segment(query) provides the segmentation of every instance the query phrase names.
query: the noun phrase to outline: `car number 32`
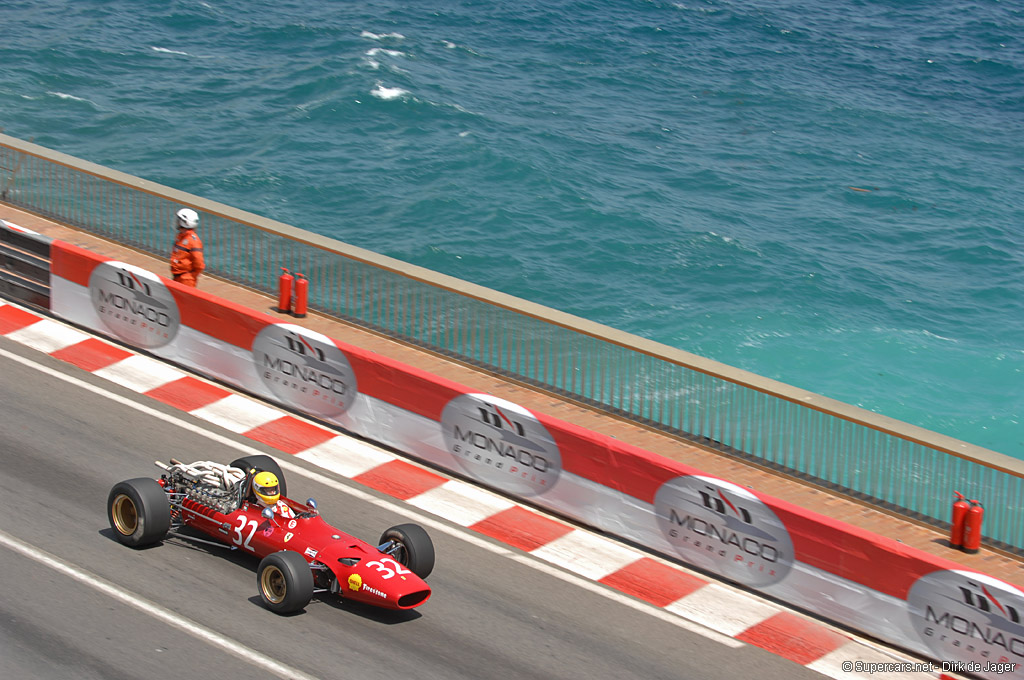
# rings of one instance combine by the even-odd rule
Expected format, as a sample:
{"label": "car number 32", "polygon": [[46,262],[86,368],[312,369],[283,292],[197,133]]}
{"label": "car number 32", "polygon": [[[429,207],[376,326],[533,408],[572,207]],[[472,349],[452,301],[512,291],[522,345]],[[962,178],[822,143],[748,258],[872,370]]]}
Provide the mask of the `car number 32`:
{"label": "car number 32", "polygon": [[[233,543],[251,551],[255,550],[250,543],[259,525],[257,521],[253,520],[249,520],[243,515],[238,518],[238,525],[234,529],[234,537],[232,540]],[[243,532],[248,524],[249,529],[248,536],[243,538]]]}
{"label": "car number 32", "polygon": [[378,572],[382,574],[382,579],[386,580],[391,578],[397,574],[400,576],[411,573],[411,571],[393,559],[385,557],[380,560],[371,561],[366,564],[366,568],[374,567]]}

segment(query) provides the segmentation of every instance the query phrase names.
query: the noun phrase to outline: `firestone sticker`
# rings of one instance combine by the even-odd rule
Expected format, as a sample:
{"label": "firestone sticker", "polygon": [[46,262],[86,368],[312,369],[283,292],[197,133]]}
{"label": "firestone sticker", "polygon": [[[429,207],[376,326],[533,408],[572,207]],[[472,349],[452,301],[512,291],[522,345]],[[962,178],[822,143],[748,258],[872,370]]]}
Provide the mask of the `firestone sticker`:
{"label": "firestone sticker", "polygon": [[326,336],[292,324],[274,324],[264,328],[254,340],[252,350],[255,366],[263,382],[281,402],[310,414],[328,417],[337,416],[352,406],[358,393],[355,375],[351,365],[344,353]]}
{"label": "firestone sticker", "polygon": [[135,346],[145,348],[156,348],[170,343],[176,336],[180,327],[180,314],[175,300],[163,282],[154,274],[133,265],[115,261],[109,261],[100,264],[93,269],[89,281],[90,297],[95,311],[102,323],[116,336]]}
{"label": "firestone sticker", "polygon": [[987,575],[959,570],[939,570],[923,576],[911,587],[907,599],[907,607],[913,629],[938,659],[979,663],[983,668],[991,664],[1016,664],[1013,677],[1024,677],[1024,592]]}
{"label": "firestone sticker", "polygon": [[468,474],[492,487],[520,496],[532,496],[544,493],[556,484],[562,469],[560,453],[551,435],[537,419],[523,407],[493,396],[481,394],[466,394],[454,398],[443,409],[441,421],[445,443],[449,451]]}
{"label": "firestone sticker", "polygon": [[779,582],[789,573],[794,560],[794,552],[789,532],[771,509],[746,489],[722,480],[696,475],[676,477],[662,485],[655,495],[655,509],[661,530],[680,555],[689,562],[742,584],[753,586],[765,586]]}

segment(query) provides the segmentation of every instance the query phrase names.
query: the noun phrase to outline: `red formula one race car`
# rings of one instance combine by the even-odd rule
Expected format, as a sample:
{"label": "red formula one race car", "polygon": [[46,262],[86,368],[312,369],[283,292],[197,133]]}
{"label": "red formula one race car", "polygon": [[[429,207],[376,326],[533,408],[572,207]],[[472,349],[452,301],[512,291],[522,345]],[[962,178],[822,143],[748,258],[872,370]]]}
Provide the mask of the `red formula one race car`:
{"label": "red formula one race car", "polygon": [[[231,550],[240,550],[261,557],[257,572],[258,591],[265,606],[278,614],[302,610],[315,592],[329,592],[351,600],[389,609],[410,609],[425,603],[432,591],[424,581],[434,567],[434,547],[427,533],[417,524],[402,524],[384,531],[377,545],[372,545],[331,526],[320,517],[313,498],[302,505],[286,497],[286,482],[278,464],[267,455],[241,457],[228,465],[207,461],[185,464],[172,459],[170,464],[155,463],[165,471],[159,480],[140,478],[120,482],[111,489],[107,505],[109,523],[119,543],[138,548],[159,542],[168,534],[189,526]],[[177,534],[189,540],[204,540],[183,534]]]}

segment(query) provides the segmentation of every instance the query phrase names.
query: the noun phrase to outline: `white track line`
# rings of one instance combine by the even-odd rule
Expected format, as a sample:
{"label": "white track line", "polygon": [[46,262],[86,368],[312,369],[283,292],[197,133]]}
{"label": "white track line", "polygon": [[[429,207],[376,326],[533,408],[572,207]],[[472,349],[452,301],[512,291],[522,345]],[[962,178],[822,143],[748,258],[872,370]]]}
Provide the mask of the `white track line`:
{"label": "white track line", "polygon": [[66,562],[47,552],[0,531],[0,544],[40,564],[56,571],[211,645],[242,659],[259,669],[289,680],[316,680],[316,678],[246,646],[235,640],[220,634],[185,617],[119,587],[92,573]]}

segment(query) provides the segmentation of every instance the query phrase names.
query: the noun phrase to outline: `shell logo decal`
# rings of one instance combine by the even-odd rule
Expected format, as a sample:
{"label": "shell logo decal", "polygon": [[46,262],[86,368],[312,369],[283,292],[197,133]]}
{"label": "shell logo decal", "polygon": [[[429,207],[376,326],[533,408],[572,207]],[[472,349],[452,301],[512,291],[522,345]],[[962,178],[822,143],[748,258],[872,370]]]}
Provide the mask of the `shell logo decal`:
{"label": "shell logo decal", "polygon": [[351,574],[348,579],[348,586],[350,590],[355,591],[359,591],[362,586],[362,577],[358,574]]}

